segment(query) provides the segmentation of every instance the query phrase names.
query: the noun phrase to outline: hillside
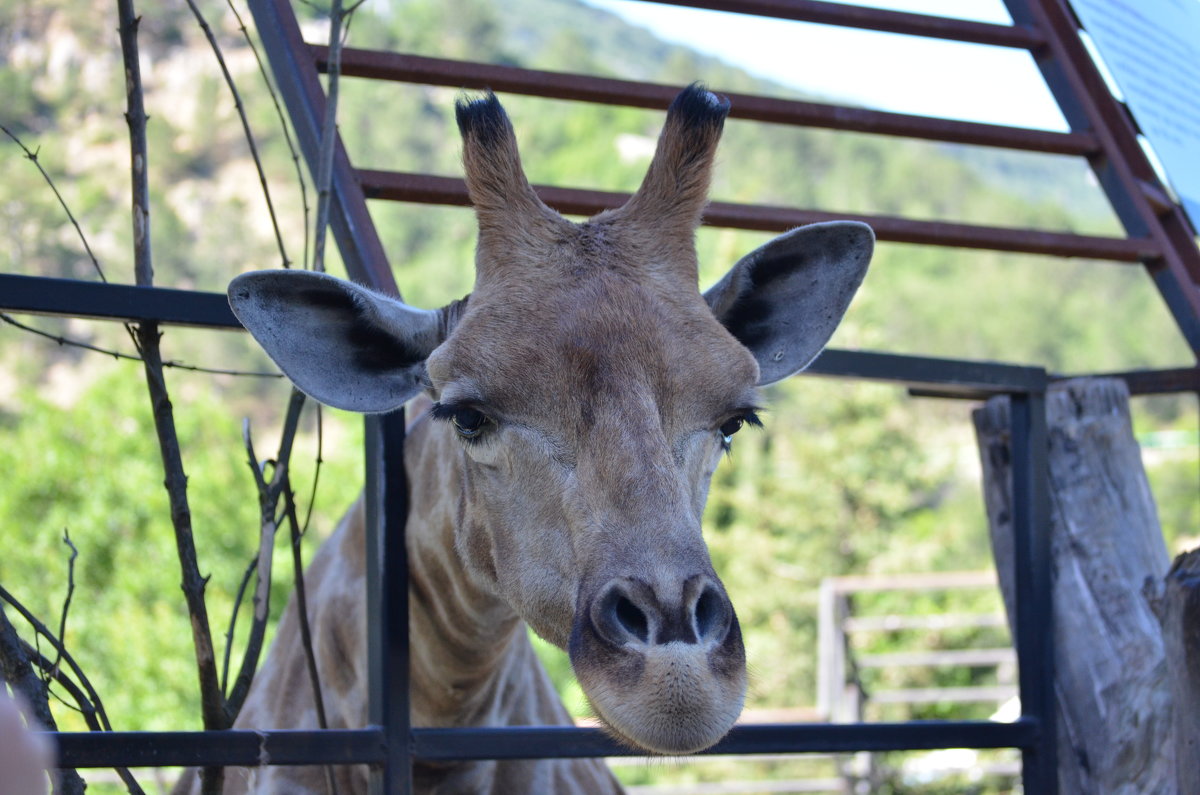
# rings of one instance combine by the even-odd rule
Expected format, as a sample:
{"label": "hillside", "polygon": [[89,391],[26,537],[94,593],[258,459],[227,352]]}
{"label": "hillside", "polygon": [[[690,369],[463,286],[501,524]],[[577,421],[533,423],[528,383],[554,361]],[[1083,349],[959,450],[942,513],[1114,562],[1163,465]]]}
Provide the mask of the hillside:
{"label": "hillside", "polygon": [[[714,479],[706,526],[715,561],[738,607],[755,673],[751,707],[808,706],[815,700],[816,593],[824,576],[988,568],[990,561],[967,405],[916,400],[891,387],[798,377],[769,391],[765,433],[744,433]],[[0,582],[51,623],[61,609],[66,569],[64,527],[80,551],[68,640],[105,697],[117,729],[198,728],[194,673],[144,386],[135,365],[52,343],[0,324]],[[1177,365],[1189,355],[1140,267],[881,244],[868,280],[833,342],[836,346],[1039,364],[1065,371]],[[714,199],[1101,233],[1114,228],[1084,170],[1062,159],[732,121],[721,146]],[[184,5],[157,1],[140,4],[148,93],[153,236],[158,284],[218,291],[239,271],[282,264],[252,164],[212,53]],[[37,152],[84,229],[110,280],[132,282],[121,70],[113,9],[95,0],[0,1],[0,121]],[[353,19],[351,45],[679,84],[702,80],[717,90],[787,94],[719,61],[668,44],[576,0],[370,0]],[[261,458],[271,453],[286,389],[277,380],[175,371],[168,375],[179,415],[215,635],[224,635],[240,577],[254,551],[258,514],[241,439],[241,417],[250,416]],[[644,171],[661,112],[505,96],[533,182],[632,191]],[[345,81],[340,128],[356,165],[457,176],[460,168],[451,89]],[[371,207],[402,290],[414,305],[436,307],[469,291],[475,227],[469,210],[377,203]],[[52,194],[18,149],[0,138],[0,269],[8,273],[98,278]],[[305,218],[296,172],[252,56],[224,3],[202,2],[236,77],[259,142],[291,261],[305,258]],[[296,480],[307,496],[315,458],[323,461],[311,535],[326,535],[361,482],[358,419],[327,411],[319,447],[314,416],[307,417]],[[1169,456],[1158,458],[1151,475],[1171,542],[1200,525],[1195,460]],[[245,370],[269,366],[243,335],[170,329],[165,354],[191,363]],[[698,237],[706,285],[766,236],[705,228]],[[124,328],[98,322],[21,318],[53,332],[131,353]],[[1139,429],[1194,429],[1195,406],[1180,399],[1139,403]],[[965,609],[954,599],[894,607],[936,613]],[[274,612],[280,610],[291,585],[281,573],[274,589]],[[980,673],[940,673],[937,682],[972,683]],[[323,24],[302,4],[306,29],[319,41]],[[959,717],[936,705],[914,710],[915,717]],[[571,699],[562,658],[546,656]],[[285,542],[279,542],[277,572],[291,571]],[[62,710],[67,728],[80,728],[80,719]]]}

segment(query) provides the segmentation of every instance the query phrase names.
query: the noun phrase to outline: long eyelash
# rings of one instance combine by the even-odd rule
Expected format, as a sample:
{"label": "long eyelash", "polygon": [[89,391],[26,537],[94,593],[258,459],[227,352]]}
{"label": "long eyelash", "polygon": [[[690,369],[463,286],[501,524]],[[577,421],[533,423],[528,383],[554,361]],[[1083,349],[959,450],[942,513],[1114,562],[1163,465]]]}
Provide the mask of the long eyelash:
{"label": "long eyelash", "polygon": [[442,421],[450,421],[454,415],[461,408],[457,405],[453,404],[445,404],[441,402],[435,402],[430,410],[430,414],[434,419]]}
{"label": "long eyelash", "polygon": [[[740,415],[743,422],[747,425],[758,428],[763,427],[763,423],[757,412],[763,409],[747,409]],[[727,457],[731,457],[732,453],[732,441],[726,442],[723,437],[720,443],[723,450]]]}
{"label": "long eyelash", "polygon": [[[452,422],[454,417],[457,413],[465,408],[471,408],[470,404],[448,403],[443,403],[439,401],[434,403],[430,410],[430,415],[434,420],[446,422]],[[473,445],[480,444],[485,438],[487,434],[483,434],[469,438],[458,433],[457,438],[462,444]]]}

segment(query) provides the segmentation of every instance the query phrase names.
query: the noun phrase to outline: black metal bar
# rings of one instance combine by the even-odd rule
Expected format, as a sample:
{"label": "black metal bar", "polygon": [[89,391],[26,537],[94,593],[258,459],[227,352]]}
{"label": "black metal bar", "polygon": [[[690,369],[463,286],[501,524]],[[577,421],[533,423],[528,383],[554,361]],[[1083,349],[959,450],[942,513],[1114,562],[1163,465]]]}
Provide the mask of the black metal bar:
{"label": "black metal bar", "polygon": [[1157,370],[1142,370],[1065,375],[1060,373],[1052,375],[1051,380],[1055,382],[1083,377],[1094,378],[1117,378],[1125,381],[1131,395],[1150,395],[1200,392],[1200,366]]}
{"label": "black metal bar", "polygon": [[[915,721],[906,723],[816,724],[772,724],[735,726],[729,735],[703,755],[733,755],[767,753],[847,753],[861,751],[914,750],[951,747],[987,748],[1030,747],[1037,741],[1037,725],[1027,721],[1009,723],[987,722]],[[435,761],[475,759],[565,758],[645,755],[624,745],[600,730],[568,727],[463,728],[449,729],[417,729],[413,730],[415,755],[421,759]]]}
{"label": "black metal bar", "polygon": [[[325,104],[325,95],[288,0],[250,0],[250,7],[280,93],[284,100],[302,152],[312,174],[316,174]],[[359,185],[339,136],[335,144],[331,192],[330,223],[344,263],[351,278],[385,292],[399,295],[382,245],[368,211]]]}
{"label": "black metal bar", "polygon": [[914,387],[937,387],[947,395],[976,398],[999,394],[1045,388],[1046,374],[1042,368],[1016,365],[869,352],[825,349],[804,372],[807,374],[893,382]]}
{"label": "black metal bar", "polygon": [[57,744],[59,766],[65,768],[189,766],[223,764],[239,766],[348,764],[357,763],[379,764],[385,759],[384,732],[377,728],[351,730],[263,731],[238,730],[198,732],[50,732],[45,734]]}
{"label": "black metal bar", "polygon": [[412,762],[409,695],[409,623],[405,527],[408,509],[407,484],[404,461],[405,413],[402,409],[387,415],[366,417],[368,621],[368,659],[369,721],[383,728],[387,752],[383,765],[372,771],[372,793],[404,795],[412,790]]}
{"label": "black metal bar", "polygon": [[[349,47],[342,52],[341,73],[345,76],[467,89],[483,89],[546,98],[665,110],[681,87],[580,74],[537,70],[499,64],[463,61]],[[839,105],[721,91],[731,100],[730,118],[754,121],[922,139],[935,141],[1069,155],[1087,155],[1097,151],[1099,144],[1092,134],[1084,132],[1059,132],[906,114]],[[310,44],[308,48],[319,70],[327,69],[328,46]]]}
{"label": "black metal bar", "polygon": [[233,313],[224,294],[55,278],[0,274],[0,310],[8,312],[63,315],[74,317],[134,321],[156,320],[161,323],[215,328],[242,329]]}
{"label": "black metal bar", "polygon": [[[236,766],[358,764],[387,765],[392,752],[384,729],[376,727],[358,730],[171,732],[80,732],[46,733],[59,744],[59,766],[91,768],[118,765],[134,767],[193,766],[220,763]],[[703,754],[708,755],[739,755],[765,753],[848,753],[862,751],[918,750],[948,747],[985,748],[1031,748],[1039,741],[1039,725],[1026,719],[1010,723],[963,721],[917,721],[905,723],[813,724],[753,724],[736,726],[725,739]],[[411,751],[413,757],[431,761],[485,759],[570,758],[643,755],[598,729],[566,727],[507,727],[491,728],[413,729]],[[408,751],[408,742],[399,744]]]}
{"label": "black metal bar", "polygon": [[1053,599],[1051,579],[1050,510],[1047,461],[1048,445],[1044,392],[1029,392],[1012,396],[1010,417],[1011,427],[1016,642],[1020,695],[1023,717],[1039,728],[1036,742],[1023,748],[1023,774],[1025,791],[1049,795],[1055,795],[1058,790],[1054,686]]}

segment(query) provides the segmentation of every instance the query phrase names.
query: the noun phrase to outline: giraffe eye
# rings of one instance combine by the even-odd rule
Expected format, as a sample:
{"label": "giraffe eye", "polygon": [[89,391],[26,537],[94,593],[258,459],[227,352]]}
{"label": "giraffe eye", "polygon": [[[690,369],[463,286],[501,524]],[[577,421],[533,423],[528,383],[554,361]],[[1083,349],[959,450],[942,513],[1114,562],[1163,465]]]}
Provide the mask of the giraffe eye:
{"label": "giraffe eye", "polygon": [[742,428],[745,421],[743,417],[738,416],[730,419],[720,426],[719,431],[727,445],[730,442],[733,435]]}
{"label": "giraffe eye", "polygon": [[465,440],[473,440],[481,435],[490,421],[487,415],[477,409],[463,405],[436,403],[431,412],[433,417],[438,420],[449,421],[458,435]]}
{"label": "giraffe eye", "polygon": [[728,418],[717,430],[721,438],[722,447],[727,451],[731,449],[732,437],[746,424],[759,427],[763,424],[754,410],[747,410]]}
{"label": "giraffe eye", "polygon": [[451,421],[457,433],[464,438],[473,439],[481,433],[488,420],[482,412],[471,408],[464,408],[454,411],[451,417]]}

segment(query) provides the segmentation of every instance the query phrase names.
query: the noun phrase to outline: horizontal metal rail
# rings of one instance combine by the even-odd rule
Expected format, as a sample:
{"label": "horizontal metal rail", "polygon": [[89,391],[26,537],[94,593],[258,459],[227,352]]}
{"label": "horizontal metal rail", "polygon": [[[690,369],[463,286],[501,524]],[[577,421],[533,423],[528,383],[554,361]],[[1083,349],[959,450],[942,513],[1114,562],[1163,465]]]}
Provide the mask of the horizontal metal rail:
{"label": "horizontal metal rail", "polygon": [[1036,49],[1047,43],[1040,30],[1030,27],[1004,25],[814,0],[653,0],[659,3],[830,25],[1013,48]]}
{"label": "horizontal metal rail", "polygon": [[0,274],[0,311],[139,322],[153,320],[168,324],[217,328],[240,329],[241,325],[233,314],[225,294],[158,287],[147,287],[67,279]]}
{"label": "horizontal metal rail", "polygon": [[[225,294],[158,287],[148,287],[57,278],[0,274],[0,311],[121,321],[155,320],[164,324],[236,330],[243,328],[230,309]],[[977,398],[1041,387],[1046,374],[1039,368],[1012,364],[982,362],[860,351],[826,349],[808,369],[808,374],[905,383],[919,393],[933,391],[939,396]],[[1179,368],[1171,369],[1105,373],[1100,376],[1125,379],[1133,394],[1162,394],[1200,391],[1200,368]],[[1052,381],[1076,376],[1054,375]]]}
{"label": "horizontal metal rail", "polygon": [[65,768],[195,766],[217,763],[234,766],[351,764],[358,763],[375,764],[383,761],[385,755],[384,736],[382,729],[374,728],[352,730],[338,729],[298,731],[281,730],[265,731],[242,730],[173,732],[46,732],[57,744],[59,766]]}
{"label": "horizontal metal rail", "polygon": [[[113,320],[155,320],[167,325],[184,325],[236,330],[242,328],[230,309],[224,294],[35,277],[0,275],[0,311],[20,312]],[[987,362],[980,362],[857,351],[826,349],[807,369],[809,374],[893,382],[911,386],[930,385],[965,396],[1010,393],[1044,388],[1047,376],[1042,368]]]}
{"label": "horizontal metal rail", "polygon": [[1059,381],[1082,377],[1099,378],[1117,378],[1125,381],[1132,395],[1168,394],[1173,393],[1200,393],[1200,367],[1194,367],[1154,370],[1110,372],[1071,375],[1055,374],[1051,376],[1052,381]]}
{"label": "horizontal metal rail", "polygon": [[[916,750],[951,747],[979,748],[1032,747],[1039,741],[1038,725],[1032,720],[1024,719],[1011,723],[964,721],[920,721],[900,723],[817,724],[755,724],[735,726],[728,736],[703,754],[844,753],[863,751]],[[619,744],[600,730],[558,727],[511,727],[502,729],[463,728],[413,730],[414,756],[429,760],[547,758],[644,755]]]}
{"label": "horizontal metal rail", "polygon": [[[342,51],[341,72],[343,76],[470,89],[483,89],[532,96],[661,110],[665,110],[679,90],[677,85],[665,85],[476,62],[468,62],[375,50],[348,48]],[[724,92],[731,102],[730,118],[983,146],[1068,155],[1090,155],[1100,148],[1095,136],[1087,132],[1059,132],[912,115],[845,106],[755,95]],[[307,45],[319,71],[327,68],[328,46]]]}
{"label": "horizontal metal rail", "polygon": [[[938,221],[923,221],[889,216],[819,211],[767,205],[747,205],[713,201],[706,208],[702,222],[711,226],[759,231],[780,232],[810,223],[832,220],[857,220],[871,225],[880,241],[1106,260],[1132,264],[1161,253],[1156,243],[1150,239],[1101,237],[1054,232]],[[470,202],[464,181],[460,178],[398,172],[360,169],[358,173],[366,196],[371,199],[469,207]],[[623,204],[630,196],[626,193],[537,185],[534,189],[545,203],[564,214],[589,216]]]}
{"label": "horizontal metal rail", "polygon": [[[47,732],[58,746],[60,768],[196,766],[218,763],[231,766],[377,764],[386,756],[381,728],[358,729],[183,732]],[[735,726],[728,736],[702,755],[736,755],[794,753],[839,753],[863,751],[920,750],[949,747],[978,748],[1029,748],[1038,742],[1037,723],[1024,719],[1010,723],[975,721],[921,721],[896,723],[828,724],[747,724]],[[643,752],[624,746],[600,729],[568,727],[501,727],[497,728],[421,728],[410,731],[414,758],[430,761],[501,759],[644,756]]]}

